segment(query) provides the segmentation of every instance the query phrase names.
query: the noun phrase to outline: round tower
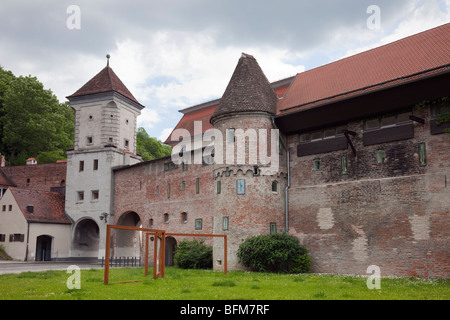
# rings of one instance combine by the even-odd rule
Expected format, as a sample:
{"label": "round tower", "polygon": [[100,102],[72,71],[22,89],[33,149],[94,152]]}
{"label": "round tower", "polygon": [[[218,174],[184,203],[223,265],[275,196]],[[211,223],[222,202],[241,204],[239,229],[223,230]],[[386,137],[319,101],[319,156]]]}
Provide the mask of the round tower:
{"label": "round tower", "polygon": [[[228,269],[241,269],[236,254],[240,244],[247,238],[258,235],[284,231],[285,222],[284,207],[286,179],[285,156],[279,146],[279,132],[275,129],[272,118],[275,114],[278,98],[254,57],[243,53],[220,102],[210,121],[217,131],[215,146],[214,178],[216,190],[214,220],[214,234],[227,234],[228,242]],[[223,269],[223,239],[215,239],[214,244],[214,269]]]}

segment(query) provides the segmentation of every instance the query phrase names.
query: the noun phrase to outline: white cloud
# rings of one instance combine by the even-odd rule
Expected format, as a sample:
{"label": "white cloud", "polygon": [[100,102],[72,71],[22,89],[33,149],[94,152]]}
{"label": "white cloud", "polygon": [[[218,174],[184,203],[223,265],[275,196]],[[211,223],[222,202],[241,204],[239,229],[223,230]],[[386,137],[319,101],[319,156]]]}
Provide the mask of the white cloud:
{"label": "white cloud", "polygon": [[173,128],[166,128],[162,130],[161,133],[157,139],[163,142],[167,139],[172,132],[173,130]]}
{"label": "white cloud", "polygon": [[[381,30],[369,31],[364,31],[354,37],[357,39],[359,38],[361,43],[366,43],[362,46],[353,48],[347,51],[344,57],[346,57],[387,44],[441,25],[450,22],[450,0],[443,1],[433,0],[421,1],[423,0],[412,0],[404,11],[400,13],[395,22],[383,27],[383,21]],[[368,39],[364,42],[363,38],[365,35]]]}

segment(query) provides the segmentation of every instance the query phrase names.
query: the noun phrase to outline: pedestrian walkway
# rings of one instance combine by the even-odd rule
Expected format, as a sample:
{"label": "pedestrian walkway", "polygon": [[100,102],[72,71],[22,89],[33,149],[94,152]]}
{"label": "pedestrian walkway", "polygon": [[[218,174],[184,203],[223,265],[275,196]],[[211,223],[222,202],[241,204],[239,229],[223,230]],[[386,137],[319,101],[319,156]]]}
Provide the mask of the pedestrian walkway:
{"label": "pedestrian walkway", "polygon": [[14,274],[31,271],[32,272],[38,272],[50,270],[67,270],[68,267],[72,265],[77,265],[80,269],[84,270],[89,269],[103,269],[100,263],[87,262],[83,261],[67,261],[63,262],[59,261],[36,261],[28,262],[20,261],[4,260],[0,260],[0,274]]}

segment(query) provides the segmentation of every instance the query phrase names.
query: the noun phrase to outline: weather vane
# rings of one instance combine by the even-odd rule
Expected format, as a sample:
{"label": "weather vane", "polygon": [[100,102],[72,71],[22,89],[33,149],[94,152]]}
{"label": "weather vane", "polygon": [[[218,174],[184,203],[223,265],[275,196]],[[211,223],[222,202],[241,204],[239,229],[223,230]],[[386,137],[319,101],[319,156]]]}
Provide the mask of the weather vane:
{"label": "weather vane", "polygon": [[107,65],[109,68],[109,64],[110,54],[108,54],[106,55],[107,61]]}

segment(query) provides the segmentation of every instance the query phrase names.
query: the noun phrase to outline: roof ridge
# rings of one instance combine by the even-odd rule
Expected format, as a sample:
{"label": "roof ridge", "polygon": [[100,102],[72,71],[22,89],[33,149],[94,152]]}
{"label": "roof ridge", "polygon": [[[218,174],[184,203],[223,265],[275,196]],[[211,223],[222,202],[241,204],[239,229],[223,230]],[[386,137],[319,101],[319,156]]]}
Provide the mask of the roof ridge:
{"label": "roof ridge", "polygon": [[141,105],[109,65],[105,67],[73,94],[65,97],[69,99],[73,97],[77,97],[101,93],[114,91],[134,102]]}

